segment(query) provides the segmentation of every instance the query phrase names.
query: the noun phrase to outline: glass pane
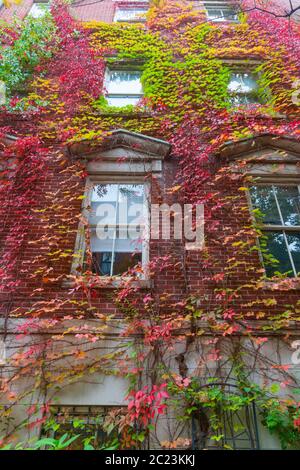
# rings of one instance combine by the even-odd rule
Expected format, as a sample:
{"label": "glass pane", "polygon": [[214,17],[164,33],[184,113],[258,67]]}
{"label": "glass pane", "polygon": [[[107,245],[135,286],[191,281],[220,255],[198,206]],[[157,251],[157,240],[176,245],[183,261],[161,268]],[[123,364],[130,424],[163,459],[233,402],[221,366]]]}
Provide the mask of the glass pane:
{"label": "glass pane", "polygon": [[292,233],[286,232],[286,235],[290,251],[294,264],[296,272],[296,273],[300,273],[300,232],[294,232]]}
{"label": "glass pane", "polygon": [[47,3],[34,3],[31,8],[28,14],[34,18],[38,18],[44,16],[47,11],[49,11],[50,7],[51,6]]}
{"label": "glass pane", "polygon": [[230,98],[230,103],[235,106],[241,105],[254,104],[258,104],[259,102],[257,97],[250,94],[240,94],[236,93],[235,95]]}
{"label": "glass pane", "polygon": [[208,18],[213,20],[214,21],[234,20],[238,18],[234,9],[228,8],[211,8],[207,7],[207,14]]}
{"label": "glass pane", "polygon": [[[129,238],[127,229],[116,230],[116,238],[114,246],[114,252],[128,252],[141,251],[142,247],[142,241],[140,237],[133,238]],[[92,229],[91,234],[91,252],[111,252],[113,249],[113,244],[115,233],[115,229],[108,229],[108,238],[104,239],[99,237],[99,230]],[[128,236],[128,238],[124,238],[124,234]]]}
{"label": "glass pane", "polygon": [[[121,224],[126,225],[132,223],[140,224],[145,222],[146,208],[144,198],[144,184],[100,184],[93,187],[91,199],[91,210],[89,216],[89,221],[91,225],[102,224]],[[117,205],[117,199],[118,201],[118,212],[116,215]]]}
{"label": "glass pane", "polygon": [[89,216],[89,222],[94,225],[98,223],[115,224],[116,220],[116,212],[118,193],[118,184],[101,184],[94,186],[91,198],[91,210]]}
{"label": "glass pane", "polygon": [[136,265],[142,261],[142,254],[140,253],[121,253],[117,252],[119,253],[115,253],[114,267],[113,271],[113,275],[119,275],[125,272],[130,268]]}
{"label": "glass pane", "polygon": [[109,75],[108,82],[106,86],[108,94],[136,94],[134,95],[142,94],[142,85],[140,80],[141,72],[136,70],[135,71],[129,70],[110,70]]}
{"label": "glass pane", "polygon": [[300,200],[298,188],[297,186],[274,186],[274,190],[276,193],[277,198],[280,208],[283,220],[285,225],[290,226],[300,225]]}
{"label": "glass pane", "polygon": [[111,96],[107,96],[106,98],[109,106],[120,107],[120,108],[129,105],[136,106],[141,98],[141,96],[127,96],[123,97]]}
{"label": "glass pane", "polygon": [[221,9],[213,9],[207,8],[207,15],[209,19],[212,19],[218,21],[222,21],[223,17]]}
{"label": "glass pane", "polygon": [[136,20],[138,19],[145,20],[145,16],[148,10],[149,9],[144,8],[126,9],[117,8],[114,20],[116,21],[129,20]]}
{"label": "glass pane", "polygon": [[92,270],[93,272],[102,276],[110,276],[111,270],[111,265],[112,253],[108,252],[102,252],[104,253],[97,252],[92,254]]}
{"label": "glass pane", "polygon": [[230,80],[228,87],[229,92],[242,93],[250,93],[256,90],[257,88],[257,82],[255,77],[253,73],[232,72]]}
{"label": "glass pane", "polygon": [[[283,232],[264,232],[264,234],[267,238],[266,242],[266,254],[263,249],[263,254],[265,262],[266,273],[268,277],[272,277],[276,271],[283,274],[285,273],[292,278],[294,276],[293,271],[284,237]],[[262,246],[265,244],[262,242]]]}
{"label": "glass pane", "polygon": [[118,223],[123,224],[141,223],[145,223],[144,216],[143,218],[145,208],[144,205],[144,184],[124,185],[125,184],[119,186],[119,214]]}
{"label": "glass pane", "polygon": [[259,209],[263,215],[262,221],[264,224],[275,225],[281,225],[281,221],[276,202],[273,190],[271,185],[269,186],[253,186],[250,188],[250,192],[252,204],[255,209]]}
{"label": "glass pane", "polygon": [[[116,252],[114,256],[114,262],[112,275],[114,276],[123,274],[130,268],[134,266],[142,261],[142,253],[122,252]],[[93,262],[92,267],[94,272],[102,276],[110,276],[111,270],[112,253],[108,252],[97,252],[92,255],[93,256],[92,260]]]}
{"label": "glass pane", "polygon": [[237,15],[235,10],[230,8],[224,8],[226,9],[222,9],[222,11],[223,15],[226,20],[237,20]]}

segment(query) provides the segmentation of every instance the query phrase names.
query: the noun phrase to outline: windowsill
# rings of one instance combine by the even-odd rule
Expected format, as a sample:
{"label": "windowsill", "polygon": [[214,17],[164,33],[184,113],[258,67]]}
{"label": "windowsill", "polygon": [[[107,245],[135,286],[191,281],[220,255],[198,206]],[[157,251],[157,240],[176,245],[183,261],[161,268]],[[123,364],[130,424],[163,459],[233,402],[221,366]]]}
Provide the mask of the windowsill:
{"label": "windowsill", "polygon": [[[96,276],[91,279],[90,283],[90,287],[94,289],[109,289],[107,290],[116,289],[120,289],[126,287],[130,287],[141,290],[146,289],[150,289],[154,283],[151,279],[137,279],[133,280],[132,278],[128,277],[124,278],[120,277],[104,277]],[[67,279],[62,282],[62,287],[67,289],[76,287],[77,283],[74,279]],[[89,286],[89,282],[85,285]]]}

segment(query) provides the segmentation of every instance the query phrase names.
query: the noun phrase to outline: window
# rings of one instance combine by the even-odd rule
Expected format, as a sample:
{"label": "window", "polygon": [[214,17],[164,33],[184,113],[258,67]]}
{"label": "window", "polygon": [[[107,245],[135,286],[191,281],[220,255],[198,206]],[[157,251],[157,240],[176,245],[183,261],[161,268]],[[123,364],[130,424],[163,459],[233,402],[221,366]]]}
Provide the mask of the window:
{"label": "window", "polygon": [[95,184],[92,189],[91,194],[91,205],[89,217],[92,259],[92,269],[94,273],[103,276],[117,276],[121,275],[137,264],[145,265],[147,256],[146,248],[147,238],[146,234],[148,211],[145,188],[145,184],[117,183],[110,183],[106,184]]}
{"label": "window", "polygon": [[[152,137],[123,129],[112,130],[102,143],[88,142],[79,145],[75,143],[68,146],[68,150],[74,158],[82,161],[88,175],[85,194],[82,203],[82,217],[79,222],[75,241],[73,261],[71,267],[71,277],[80,276],[85,268],[101,275],[96,280],[100,288],[104,285],[108,288],[121,286],[124,280],[117,276],[126,272],[129,267],[141,262],[142,269],[138,268],[129,273],[138,287],[149,287],[152,283],[147,269],[149,257],[149,235],[151,184],[150,174],[161,178],[164,159],[169,155],[171,146],[168,142]],[[69,287],[75,283],[71,278],[63,280],[63,287]],[[109,279],[111,272],[115,279]]]}
{"label": "window", "polygon": [[238,105],[255,103],[259,103],[258,92],[258,86],[257,79],[254,73],[250,72],[232,71],[229,84],[228,86],[228,90],[231,96],[230,100],[233,105]]}
{"label": "window", "polygon": [[116,22],[141,22],[146,21],[146,13],[148,12],[148,8],[121,8],[117,7],[114,18],[115,23]]}
{"label": "window", "polygon": [[268,184],[253,186],[250,190],[251,201],[257,217],[262,220],[262,231],[263,235],[260,243],[262,250],[267,277],[271,277],[277,272],[293,277],[297,276],[300,272],[300,187],[295,184]]}
{"label": "window", "polygon": [[106,88],[108,93],[107,98],[108,103],[110,106],[121,107],[128,105],[136,105],[143,95],[142,85],[140,80],[141,76],[141,71],[135,70],[109,70],[107,74],[106,84]]}
{"label": "window", "polygon": [[33,17],[34,18],[38,18],[44,16],[47,11],[49,11],[50,7],[50,3],[48,2],[38,1],[40,2],[34,2],[28,14],[28,15]]}
{"label": "window", "polygon": [[221,4],[209,4],[205,3],[205,5],[207,16],[208,19],[214,22],[233,21],[237,21],[238,19],[237,13],[235,8],[233,6]]}
{"label": "window", "polygon": [[0,339],[0,366],[2,366],[6,364],[6,345],[4,340]]}
{"label": "window", "polygon": [[108,434],[105,429],[105,420],[109,417],[111,422],[117,422],[123,416],[124,408],[113,406],[79,406],[59,406],[51,407],[51,414],[49,419],[43,427],[42,432],[42,436],[51,437],[57,439],[61,438],[66,432],[69,438],[76,435],[81,435],[67,448],[70,450],[79,450],[84,448],[84,441],[88,440],[91,445],[96,449],[109,446],[115,438],[121,438],[117,431],[113,431]]}

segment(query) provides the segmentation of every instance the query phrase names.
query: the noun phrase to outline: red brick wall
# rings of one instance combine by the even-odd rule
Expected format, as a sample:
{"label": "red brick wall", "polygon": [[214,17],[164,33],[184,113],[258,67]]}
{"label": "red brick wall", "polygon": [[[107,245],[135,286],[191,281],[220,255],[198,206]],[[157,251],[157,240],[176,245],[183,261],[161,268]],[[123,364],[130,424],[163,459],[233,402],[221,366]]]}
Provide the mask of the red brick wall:
{"label": "red brick wall", "polygon": [[0,18],[6,20],[6,21],[10,21],[15,17],[22,19],[27,15],[30,9],[33,2],[32,0],[23,0],[20,5],[13,5],[9,8],[5,8],[3,5],[0,9]]}
{"label": "red brick wall", "polygon": [[[81,0],[81,5],[71,8],[71,11],[74,16],[80,20],[85,21],[95,21],[112,22],[113,20],[115,9],[117,4],[123,4],[136,6],[147,3],[147,0],[139,2],[135,1],[132,2],[124,0],[107,0],[99,1],[99,3],[92,3],[96,0]],[[15,16],[22,19],[27,15],[34,0],[22,0],[21,5],[13,5],[8,9],[0,6],[0,18],[10,21]],[[277,4],[286,9],[289,10],[290,7],[289,0],[277,0]],[[297,6],[297,1],[293,3]],[[300,14],[299,12],[298,18],[300,18]]]}
{"label": "red brick wall", "polygon": [[[78,6],[70,8],[71,13],[78,19],[84,21],[93,21],[112,22],[113,20],[116,5],[125,5],[129,7],[131,5],[135,7],[147,4],[147,0],[138,2],[110,0],[103,0],[96,3],[92,2],[96,0],[82,0]],[[0,18],[10,21],[12,20],[14,16],[23,19],[28,13],[32,4],[34,3],[33,0],[23,0],[20,5],[14,5],[9,8],[2,7],[0,10]],[[74,3],[79,3],[79,1]]]}

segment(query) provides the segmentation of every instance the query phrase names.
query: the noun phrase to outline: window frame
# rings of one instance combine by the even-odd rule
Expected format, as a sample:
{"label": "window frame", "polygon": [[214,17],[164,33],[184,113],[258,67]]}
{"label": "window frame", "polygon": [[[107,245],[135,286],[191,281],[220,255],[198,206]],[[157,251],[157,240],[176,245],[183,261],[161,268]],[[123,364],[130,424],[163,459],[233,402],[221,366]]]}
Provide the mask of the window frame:
{"label": "window frame", "polygon": [[[300,178],[294,178],[281,176],[276,178],[268,177],[259,177],[259,180],[248,185],[247,194],[248,204],[249,204],[252,221],[256,224],[257,220],[253,212],[255,208],[253,204],[250,191],[252,186],[271,186],[269,187],[278,186],[292,186],[298,188],[299,196],[300,197]],[[293,273],[293,276],[289,277],[292,279],[299,279],[300,277],[297,273],[295,268],[294,263],[289,247],[285,232],[300,232],[300,225],[288,226],[283,224],[281,225],[261,224],[260,229],[262,233],[267,232],[274,232],[283,233],[284,239]],[[262,264],[266,274],[266,268],[262,253],[261,244],[258,236],[257,238],[257,242],[259,257]],[[276,204],[277,209],[282,223],[283,221],[281,210],[277,198],[276,194],[274,193]]]}
{"label": "window frame", "polygon": [[[39,18],[43,17],[46,13],[50,11],[51,1],[52,0],[34,0],[27,14],[27,16],[31,16],[36,19]],[[31,13],[34,8],[34,6],[39,6],[41,3],[41,5],[45,5],[48,7],[44,9],[43,10],[43,14],[42,14],[38,16],[33,16]]]}
{"label": "window frame", "polygon": [[[117,5],[115,9],[114,15],[113,22],[120,23],[144,23],[146,22],[146,14],[147,14],[149,10],[149,6],[148,4],[144,7],[139,5],[133,7],[135,8],[123,6]],[[127,18],[120,19],[116,16],[118,16],[118,12],[123,11],[135,11],[138,10],[145,10],[144,14],[145,16],[140,18],[139,17]]]}
{"label": "window frame", "polygon": [[[113,72],[140,72],[140,75],[142,75],[142,70],[140,66],[136,66],[129,64],[123,64],[120,66],[107,66],[105,71],[104,82],[104,87],[107,91],[107,93],[104,98],[108,101],[110,97],[114,98],[138,98],[137,102],[144,97],[143,86],[141,80],[140,81],[142,93],[126,93],[128,94],[120,93],[108,93],[108,86],[110,81],[110,73]],[[112,107],[116,107],[121,109],[126,106],[130,105],[132,103],[129,103],[122,106],[115,106],[110,104],[108,105]],[[135,104],[131,106],[138,106]]]}
{"label": "window frame", "polygon": [[[94,185],[96,184],[144,184],[144,192],[147,203],[147,220],[145,224],[145,231],[146,235],[142,242],[142,264],[143,274],[136,278],[137,281],[147,281],[149,278],[148,266],[150,254],[150,221],[151,189],[149,181],[145,181],[144,176],[124,175],[117,174],[115,175],[89,174],[86,181],[81,213],[87,223],[80,222],[79,225],[75,245],[74,254],[78,255],[71,267],[71,274],[78,276],[78,267],[83,268],[86,250],[86,229],[90,230],[90,225],[88,222],[90,212],[89,207],[91,203],[91,197]],[[116,275],[108,276],[102,276],[98,274],[95,274],[99,279],[104,281],[108,279],[116,281],[127,280],[133,279],[131,276]]]}
{"label": "window frame", "polygon": [[[230,2],[222,1],[204,1],[203,4],[205,10],[206,16],[208,21],[210,21],[214,23],[239,23],[238,14],[238,10],[236,9],[236,5],[235,5]],[[223,16],[222,16],[215,18],[210,18],[209,15],[209,10],[219,10],[221,11]],[[235,13],[236,18],[233,18],[229,19],[224,16],[224,11],[229,11],[233,13]]]}
{"label": "window frame", "polygon": [[[85,425],[88,426],[92,425],[95,429],[94,432],[95,438],[101,427],[100,423],[90,423],[90,420],[101,415],[105,419],[106,414],[110,412],[110,411],[122,409],[126,411],[127,408],[126,405],[99,405],[75,404],[71,405],[61,404],[62,405],[51,404],[50,409],[48,414],[48,418],[58,419],[56,418],[59,417],[59,413],[61,412],[61,416],[64,416],[64,410],[66,418],[68,416],[67,412],[69,412],[69,420],[59,423],[65,425],[71,425],[73,421],[77,418],[79,420],[85,421]],[[44,424],[40,428],[40,438],[48,437],[56,439],[57,430],[51,429],[45,429]],[[83,428],[83,436],[86,431]],[[107,434],[104,430],[103,434]],[[88,411],[84,414],[83,411]],[[97,410],[100,413],[96,413]]]}

